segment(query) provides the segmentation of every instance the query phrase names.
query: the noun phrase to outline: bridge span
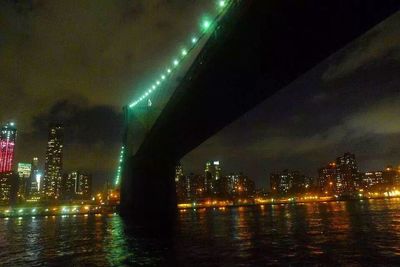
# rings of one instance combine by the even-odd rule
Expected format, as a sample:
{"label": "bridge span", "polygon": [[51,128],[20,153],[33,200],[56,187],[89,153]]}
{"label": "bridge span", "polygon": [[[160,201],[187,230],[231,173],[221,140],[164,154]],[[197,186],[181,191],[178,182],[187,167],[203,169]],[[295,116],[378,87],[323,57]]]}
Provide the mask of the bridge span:
{"label": "bridge span", "polygon": [[398,10],[400,5],[398,0],[296,0],[233,0],[232,5],[220,21],[171,97],[138,149],[135,154],[131,148],[135,129],[129,126],[132,117],[129,107],[125,107],[126,129],[124,137],[124,146],[126,150],[122,172],[121,191],[121,214],[138,222],[163,226],[173,221],[176,211],[176,201],[174,179],[175,166],[182,157],[220,130],[276,92],[284,87],[359,36]]}

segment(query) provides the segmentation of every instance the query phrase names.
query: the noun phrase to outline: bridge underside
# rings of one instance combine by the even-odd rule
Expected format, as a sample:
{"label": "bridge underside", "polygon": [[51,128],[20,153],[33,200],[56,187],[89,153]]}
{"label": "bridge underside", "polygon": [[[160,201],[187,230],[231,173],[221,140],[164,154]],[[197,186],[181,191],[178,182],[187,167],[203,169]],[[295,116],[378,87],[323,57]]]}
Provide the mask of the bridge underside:
{"label": "bridge underside", "polygon": [[[139,221],[165,223],[174,218],[176,203],[174,181],[174,167],[179,159],[237,118],[267,98],[293,81],[298,77],[399,9],[399,1],[385,0],[334,0],[330,1],[312,0],[258,0],[237,1],[224,18],[173,95],[135,155],[130,155],[125,162],[122,183],[121,214]],[[129,137],[125,141],[129,153]]]}

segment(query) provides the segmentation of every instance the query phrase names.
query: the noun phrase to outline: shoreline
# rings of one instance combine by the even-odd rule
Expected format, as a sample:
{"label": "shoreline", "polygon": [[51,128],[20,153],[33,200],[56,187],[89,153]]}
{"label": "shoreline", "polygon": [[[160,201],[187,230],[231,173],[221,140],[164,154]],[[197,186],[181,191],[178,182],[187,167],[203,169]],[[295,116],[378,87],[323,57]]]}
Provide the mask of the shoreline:
{"label": "shoreline", "polygon": [[[0,212],[0,219],[9,218],[38,217],[58,217],[82,215],[84,216],[93,215],[101,215],[118,214],[117,210],[118,206],[114,205],[106,206],[85,205],[80,207],[76,206],[64,206],[52,206],[53,208],[46,206],[40,206],[27,208],[3,206],[5,209]],[[183,204],[178,204],[177,209],[178,212],[184,212],[190,210],[196,211],[198,209],[217,209],[221,210],[244,207],[256,207],[258,206],[262,208],[266,205],[274,206],[275,205],[295,205],[312,204],[334,202],[348,202],[370,200],[376,200],[385,199],[387,200],[400,198],[400,196],[396,196],[388,197],[380,196],[378,197],[366,197],[343,199],[332,197],[326,197],[318,199],[304,200],[268,200],[243,203],[223,204],[224,205],[216,204],[206,204],[196,203],[195,205],[191,204],[191,206],[179,206]]]}
{"label": "shoreline", "polygon": [[293,205],[300,204],[317,203],[340,202],[348,202],[368,200],[392,199],[396,199],[400,198],[400,196],[396,196],[388,197],[380,196],[378,197],[367,197],[353,198],[343,199],[332,197],[322,199],[306,200],[278,200],[250,203],[237,203],[225,205],[220,205],[216,204],[214,205],[202,204],[198,204],[190,206],[178,206],[178,211],[184,210],[210,208],[224,208],[247,207],[251,207],[269,205],[289,205],[289,204]]}

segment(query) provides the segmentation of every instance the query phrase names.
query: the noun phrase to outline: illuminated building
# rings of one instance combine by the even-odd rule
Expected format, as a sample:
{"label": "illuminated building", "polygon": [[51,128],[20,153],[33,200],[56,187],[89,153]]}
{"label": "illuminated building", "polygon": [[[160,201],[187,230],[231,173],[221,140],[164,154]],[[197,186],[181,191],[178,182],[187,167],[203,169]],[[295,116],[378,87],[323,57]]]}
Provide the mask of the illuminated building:
{"label": "illuminated building", "polygon": [[72,173],[65,174],[63,178],[62,193],[64,199],[73,199],[75,196],[75,189],[77,185],[78,173],[76,172],[70,172]]}
{"label": "illuminated building", "polygon": [[318,187],[319,187],[321,191],[326,192],[329,194],[336,194],[338,190],[338,186],[340,190],[341,185],[340,180],[340,176],[338,172],[337,166],[335,162],[333,162],[328,164],[328,166],[319,169],[318,174]]}
{"label": "illuminated building", "polygon": [[29,185],[31,174],[32,165],[29,163],[18,163],[18,167],[17,170],[19,178],[18,183],[18,196],[19,200],[25,200],[27,197],[29,193]]}
{"label": "illuminated building", "polygon": [[312,185],[312,178],[307,177],[303,175],[298,171],[285,169],[281,172],[270,173],[270,184],[271,190],[273,194],[284,195],[290,193],[299,193],[303,192]]}
{"label": "illuminated building", "polygon": [[32,168],[31,171],[29,187],[29,197],[33,197],[38,198],[40,197],[42,182],[42,175],[39,170],[39,161],[37,157],[34,157],[32,160],[32,165],[31,163]]}
{"label": "illuminated building", "polygon": [[1,173],[0,174],[0,203],[3,204],[14,204],[16,200],[17,196],[18,186],[18,176],[16,173],[12,172],[3,172]]}
{"label": "illuminated building", "polygon": [[312,188],[314,185],[314,178],[310,176],[305,176],[304,179],[303,188],[307,189],[305,190]]}
{"label": "illuminated building", "polygon": [[91,198],[92,188],[92,176],[89,174],[81,172],[79,172],[77,186],[76,195],[81,199],[89,200]]}
{"label": "illuminated building", "polygon": [[175,176],[176,192],[178,201],[184,201],[189,198],[190,193],[190,183],[186,178],[184,175],[183,170],[183,168],[181,164],[178,164],[175,168]]}
{"label": "illuminated building", "polygon": [[359,172],[356,160],[355,155],[350,153],[345,153],[342,157],[338,157],[336,161],[337,168],[339,176],[337,183],[337,188],[340,193],[345,192],[351,192],[360,187],[361,185],[361,176]]}
{"label": "illuminated building", "polygon": [[383,172],[383,182],[386,184],[390,185],[394,185],[398,179],[399,174],[397,170],[390,165],[387,165]]}
{"label": "illuminated building", "polygon": [[192,200],[199,199],[203,198],[205,195],[204,176],[202,175],[198,175],[191,173],[190,174],[186,176],[186,180],[187,184],[186,186],[188,195],[188,199]]}
{"label": "illuminated building", "polygon": [[226,177],[227,182],[226,186],[223,186],[221,192],[225,192],[222,190],[228,190],[227,193],[231,196],[235,198],[236,197],[249,197],[254,195],[255,191],[255,185],[254,181],[241,173],[237,173],[235,174],[231,174],[227,176]]}
{"label": "illuminated building", "polygon": [[364,183],[363,178],[360,172],[359,172],[356,160],[355,155],[350,153],[346,153],[342,156],[337,158],[336,161],[331,163],[327,166],[323,168],[319,169],[318,185],[322,191],[326,194],[337,194],[339,195],[352,193],[357,189],[361,189]]}
{"label": "illuminated building", "polygon": [[397,176],[395,180],[395,184],[398,185],[400,184],[400,166],[398,166],[397,171]]}
{"label": "illuminated building", "polygon": [[220,162],[218,161],[209,161],[206,163],[205,172],[205,178],[204,182],[206,194],[210,196],[216,195],[218,193],[217,188],[217,182],[221,177],[221,171]]}
{"label": "illuminated building", "polygon": [[54,124],[50,126],[46,154],[45,169],[43,185],[43,189],[44,197],[49,200],[60,198],[61,188],[63,160],[63,127],[58,124]]}
{"label": "illuminated building", "polygon": [[8,172],[12,171],[15,150],[15,146],[17,130],[16,129],[14,123],[10,122],[3,126],[0,133],[0,173],[4,172]]}
{"label": "illuminated building", "polygon": [[88,200],[91,198],[92,188],[92,179],[90,175],[83,172],[75,171],[65,176],[64,175],[63,192],[63,198],[71,200],[77,199],[82,200]]}
{"label": "illuminated building", "polygon": [[384,182],[383,177],[383,172],[381,171],[368,171],[370,172],[365,172],[363,178],[363,182],[365,186],[370,187],[378,184],[382,184]]}

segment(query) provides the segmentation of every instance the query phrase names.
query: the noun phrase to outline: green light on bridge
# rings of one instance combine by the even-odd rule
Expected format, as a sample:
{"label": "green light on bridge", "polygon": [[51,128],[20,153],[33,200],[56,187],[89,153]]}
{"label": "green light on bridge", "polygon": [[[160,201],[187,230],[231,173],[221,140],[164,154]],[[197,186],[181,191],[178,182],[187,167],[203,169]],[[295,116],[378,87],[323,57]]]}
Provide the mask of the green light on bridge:
{"label": "green light on bridge", "polygon": [[208,29],[209,29],[211,25],[211,21],[207,18],[204,18],[201,24],[201,27],[205,33]]}
{"label": "green light on bridge", "polygon": [[115,186],[118,186],[120,182],[121,175],[122,169],[122,165],[124,160],[124,156],[125,152],[124,151],[125,147],[123,145],[121,148],[118,164],[117,172],[115,178]]}
{"label": "green light on bridge", "polygon": [[[187,49],[183,49],[180,51],[180,55],[173,60],[172,65],[173,68],[177,68],[181,62],[197,45],[199,40],[209,31],[212,25],[218,23],[219,15],[228,7],[230,0],[217,0],[216,3],[218,11],[218,15],[216,15],[214,19],[210,19],[207,17],[203,17],[200,24],[200,29],[198,35],[194,35],[190,40],[190,47]],[[135,101],[129,104],[129,108],[133,108],[141,102],[148,98],[151,93],[155,90],[157,86],[161,85],[161,82],[167,78],[166,75],[162,74],[161,81],[157,80],[151,87],[152,89],[146,91]],[[170,74],[172,73],[172,69],[167,67],[167,73]]]}

